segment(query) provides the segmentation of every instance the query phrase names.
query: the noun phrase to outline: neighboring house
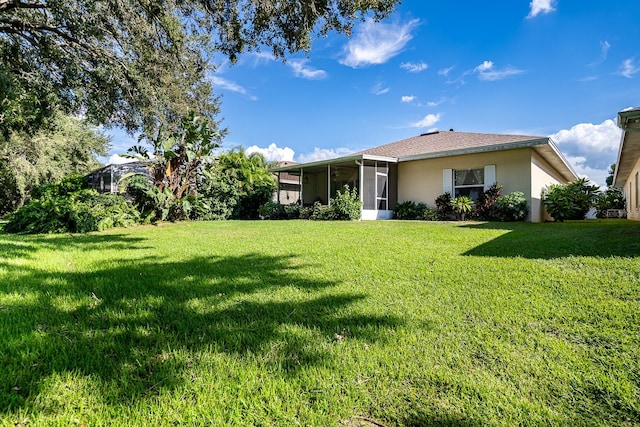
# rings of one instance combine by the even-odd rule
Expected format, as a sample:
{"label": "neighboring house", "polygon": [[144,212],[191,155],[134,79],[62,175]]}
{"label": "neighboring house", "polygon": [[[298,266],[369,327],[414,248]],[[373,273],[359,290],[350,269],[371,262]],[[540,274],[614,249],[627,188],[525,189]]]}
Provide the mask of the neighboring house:
{"label": "neighboring house", "polygon": [[622,129],[622,133],[616,165],[616,169],[614,175],[613,186],[622,189],[626,199],[627,207],[627,218],[640,221],[640,116],[640,107],[618,113],[618,126]]}
{"label": "neighboring house", "polygon": [[[274,175],[278,183],[278,187],[275,193],[272,201],[284,204],[300,203],[300,174],[296,171],[283,171],[281,172],[275,172]],[[282,161],[277,163],[276,168],[283,168],[281,167],[296,165],[297,163],[289,161]]]}
{"label": "neighboring house", "polygon": [[118,164],[110,164],[87,175],[88,184],[90,188],[93,188],[102,193],[108,192],[113,193],[118,193],[124,189],[119,188],[122,177],[132,174],[141,174],[149,177],[148,163],[144,162],[130,162],[132,163]]}
{"label": "neighboring house", "polygon": [[393,210],[397,203],[405,201],[423,202],[432,207],[439,194],[448,192],[455,196],[467,195],[473,198],[496,182],[503,186],[503,194],[518,191],[524,192],[530,207],[529,221],[537,222],[547,219],[541,200],[541,192],[547,185],[571,182],[578,177],[551,139],[547,137],[471,133],[448,131],[440,131],[427,133],[346,156],[324,161],[278,167],[272,171],[301,175],[301,202],[306,205],[319,201],[325,205],[345,184],[358,189],[363,204],[362,219],[387,219],[393,217]]}

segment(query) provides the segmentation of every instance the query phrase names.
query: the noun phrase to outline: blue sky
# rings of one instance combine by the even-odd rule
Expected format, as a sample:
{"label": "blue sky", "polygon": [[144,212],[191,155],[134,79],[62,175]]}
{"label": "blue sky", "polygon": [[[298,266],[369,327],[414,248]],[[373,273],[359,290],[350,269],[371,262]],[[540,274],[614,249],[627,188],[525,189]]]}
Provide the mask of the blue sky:
{"label": "blue sky", "polygon": [[[640,105],[640,2],[587,0],[514,0],[502,2],[405,0],[391,17],[379,23],[368,21],[356,25],[350,37],[334,34],[315,40],[311,52],[289,56],[286,61],[276,60],[266,51],[242,55],[236,64],[221,62],[216,73],[210,76],[222,100],[223,125],[230,129],[223,148],[242,146],[249,151],[261,151],[271,160],[315,161],[388,143],[436,129],[478,132],[551,136],[578,173],[603,186],[609,165],[615,161],[621,132],[614,123],[618,111]],[[112,154],[124,152],[134,142],[120,131],[109,131],[113,136]]]}

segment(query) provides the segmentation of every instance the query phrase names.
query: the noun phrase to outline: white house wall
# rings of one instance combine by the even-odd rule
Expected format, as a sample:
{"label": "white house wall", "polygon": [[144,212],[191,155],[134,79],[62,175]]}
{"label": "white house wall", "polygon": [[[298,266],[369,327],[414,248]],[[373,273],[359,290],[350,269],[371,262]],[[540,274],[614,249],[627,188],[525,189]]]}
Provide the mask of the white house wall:
{"label": "white house wall", "polygon": [[545,187],[554,184],[564,184],[566,182],[558,172],[537,153],[532,150],[531,163],[531,201],[530,206],[532,222],[540,222],[552,219],[546,212],[542,203],[541,194]]}
{"label": "white house wall", "polygon": [[[519,191],[523,192],[527,198],[530,206],[532,206],[532,174],[531,170],[532,148],[527,148],[447,157],[398,163],[398,202],[410,200],[416,202],[423,202],[434,208],[436,198],[443,193],[443,169],[468,169],[483,168],[488,165],[495,165],[497,183],[503,186],[503,194]],[[534,221],[540,220],[540,215],[533,215],[530,219]]]}
{"label": "white house wall", "polygon": [[624,185],[623,191],[626,199],[627,207],[627,218],[633,220],[640,220],[640,157],[636,162]]}

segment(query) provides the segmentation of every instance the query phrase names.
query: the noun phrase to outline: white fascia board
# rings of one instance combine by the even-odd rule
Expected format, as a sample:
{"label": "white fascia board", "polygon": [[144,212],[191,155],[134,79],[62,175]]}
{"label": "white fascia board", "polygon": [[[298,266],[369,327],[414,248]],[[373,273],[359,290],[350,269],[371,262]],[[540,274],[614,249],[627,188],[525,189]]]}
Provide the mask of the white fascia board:
{"label": "white fascia board", "polygon": [[366,153],[362,155],[363,160],[380,161],[382,161],[392,163],[398,163],[399,159],[394,157],[378,156],[374,155],[370,155]]}
{"label": "white fascia board", "polygon": [[564,165],[574,177],[570,180],[572,181],[576,179],[578,179],[578,175],[571,165],[570,164],[564,155],[559,149],[554,141],[550,138],[548,138],[548,142],[550,147],[555,153]]}
{"label": "white fascia board", "polygon": [[278,172],[285,171],[298,170],[313,167],[330,165],[331,164],[348,162],[352,161],[363,160],[363,154],[354,155],[334,158],[319,161],[285,166],[271,169],[270,172]]}

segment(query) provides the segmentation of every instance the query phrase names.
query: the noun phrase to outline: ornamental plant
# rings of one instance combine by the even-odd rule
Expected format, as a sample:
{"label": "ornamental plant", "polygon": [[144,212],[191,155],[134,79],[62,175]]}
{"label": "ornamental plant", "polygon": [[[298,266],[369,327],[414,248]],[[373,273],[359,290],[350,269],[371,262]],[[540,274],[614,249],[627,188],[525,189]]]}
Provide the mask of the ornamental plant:
{"label": "ornamental plant", "polygon": [[586,178],[580,178],[568,184],[554,184],[549,186],[543,190],[542,195],[543,203],[548,213],[553,217],[555,221],[574,220],[579,220],[584,219],[590,208],[594,205],[600,190],[597,185],[590,184]]}
{"label": "ornamental plant", "polygon": [[451,199],[451,205],[455,214],[458,220],[464,220],[467,214],[469,214],[473,211],[474,203],[470,197],[466,196],[459,196]]}

